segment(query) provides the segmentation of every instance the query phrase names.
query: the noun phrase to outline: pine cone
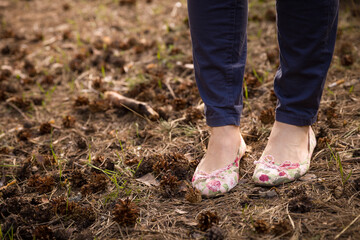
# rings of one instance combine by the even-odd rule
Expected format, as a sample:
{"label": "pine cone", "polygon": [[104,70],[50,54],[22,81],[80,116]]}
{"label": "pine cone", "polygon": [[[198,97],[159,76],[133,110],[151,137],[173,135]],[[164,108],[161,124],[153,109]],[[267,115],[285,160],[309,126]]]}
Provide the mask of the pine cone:
{"label": "pine cone", "polygon": [[73,214],[77,212],[81,212],[81,208],[78,203],[71,201],[69,201],[63,197],[60,197],[53,199],[51,203],[53,208],[53,210],[56,214],[65,215],[69,215]]}
{"label": "pine cone", "polygon": [[62,121],[63,126],[66,128],[71,128],[75,126],[76,119],[73,117],[69,115],[68,115],[64,117]]}
{"label": "pine cone", "polygon": [[205,237],[206,240],[221,240],[225,239],[225,235],[223,231],[220,227],[217,226],[213,226],[207,230],[204,237]]}
{"label": "pine cone", "polygon": [[192,107],[188,107],[190,108],[187,108],[185,115],[185,122],[187,123],[191,123],[196,124],[197,120],[202,119],[203,117],[202,113],[199,109]]}
{"label": "pine cone", "polygon": [[157,159],[153,166],[153,172],[157,175],[162,175],[168,172],[175,176],[180,180],[184,180],[188,178],[190,165],[189,166],[189,162],[183,154],[176,152],[175,153],[171,153],[162,155],[155,155],[151,158],[153,158]]}
{"label": "pine cone", "polygon": [[168,164],[168,160],[167,162],[162,155],[155,155],[153,158],[159,159],[154,163],[152,168],[154,173],[157,175],[164,171],[165,171],[169,168]]}
{"label": "pine cone", "polygon": [[168,173],[162,177],[160,182],[161,192],[164,197],[169,197],[174,196],[179,193],[178,188],[179,190],[180,182],[177,177],[172,175],[169,173]]}
{"label": "pine cone", "polygon": [[50,191],[51,191],[55,184],[55,180],[50,176],[43,176],[43,177],[37,174],[32,176],[31,176],[28,181],[28,186],[36,188],[36,190],[40,193],[46,193]]}
{"label": "pine cone", "polygon": [[178,152],[173,152],[175,153],[171,153],[167,154],[164,156],[167,161],[168,161],[169,165],[169,169],[170,169],[172,174],[176,176],[179,180],[186,180],[189,176],[189,171],[190,167],[188,159],[182,154]]}
{"label": "pine cone", "polygon": [[38,226],[34,229],[33,234],[34,239],[45,240],[49,240],[54,239],[53,232],[47,225],[42,225],[44,226]]}
{"label": "pine cone", "polygon": [[89,99],[85,96],[78,96],[76,100],[75,101],[74,106],[84,106],[89,104]]}
{"label": "pine cone", "polygon": [[112,213],[113,215],[113,220],[120,224],[122,226],[134,226],[138,217],[139,217],[139,210],[136,204],[132,203],[132,201],[128,198],[124,200],[119,199],[120,203],[115,205],[115,207]]}
{"label": "pine cone", "polygon": [[304,213],[308,212],[312,210],[313,206],[312,200],[305,194],[304,194],[290,200],[289,203],[289,211],[299,213]]}
{"label": "pine cone", "polygon": [[271,229],[271,233],[277,236],[292,232],[292,228],[289,222],[290,221],[284,220],[280,220],[272,225]]}
{"label": "pine cone", "polygon": [[41,132],[39,133],[43,135],[48,134],[52,132],[53,128],[51,124],[52,123],[46,122],[41,124],[39,130]]}
{"label": "pine cone", "polygon": [[190,186],[187,189],[187,191],[185,195],[186,200],[192,203],[198,203],[202,201],[202,197],[200,192],[199,190],[194,188]]}
{"label": "pine cone", "polygon": [[275,120],[275,114],[273,109],[272,108],[268,108],[268,109],[263,110],[260,115],[259,118],[262,123],[265,124],[273,123]]}
{"label": "pine cone", "polygon": [[219,222],[219,218],[216,212],[206,211],[207,212],[200,213],[197,217],[198,224],[197,226],[201,231],[205,231],[210,228],[214,225],[217,225]]}
{"label": "pine cone", "polygon": [[82,186],[81,191],[81,193],[85,195],[87,194],[94,193],[105,190],[107,186],[107,179],[104,174],[98,174],[95,172],[93,172],[93,173],[88,184]]}
{"label": "pine cone", "polygon": [[179,183],[177,177],[172,175],[169,173],[167,174],[163,177],[162,178],[160,182],[160,185],[165,186],[174,186],[172,187],[178,186]]}
{"label": "pine cone", "polygon": [[70,181],[72,185],[72,186],[76,187],[80,187],[86,184],[87,182],[87,181],[84,175],[80,170],[76,169],[71,173],[70,177]]}
{"label": "pine cone", "polygon": [[356,190],[356,191],[360,191],[360,177],[358,178],[357,178],[352,181],[353,185]]}
{"label": "pine cone", "polygon": [[256,220],[253,225],[255,229],[256,232],[259,233],[267,233],[269,230],[269,224],[264,220]]}
{"label": "pine cone", "polygon": [[155,169],[153,168],[157,168],[153,165],[155,165],[157,160],[158,160],[158,157],[162,157],[163,156],[159,155],[155,154],[157,155],[153,155],[146,157],[144,157],[137,169],[134,176],[137,178],[144,176],[144,175],[153,171],[155,172]]}

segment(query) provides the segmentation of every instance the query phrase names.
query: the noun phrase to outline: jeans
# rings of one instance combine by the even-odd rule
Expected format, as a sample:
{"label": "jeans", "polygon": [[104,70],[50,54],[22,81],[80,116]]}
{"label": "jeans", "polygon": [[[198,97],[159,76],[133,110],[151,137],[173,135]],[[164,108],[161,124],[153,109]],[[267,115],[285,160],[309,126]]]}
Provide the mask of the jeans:
{"label": "jeans", "polygon": [[[274,90],[278,99],[275,119],[280,122],[300,126],[312,125],[316,120],[327,72],[333,55],[337,28],[339,0],[277,0],[276,6],[277,14],[277,20],[278,40],[280,52],[280,65],[274,78]],[[200,95],[205,105],[205,113],[207,124],[212,127],[230,125],[239,125],[243,104],[243,81],[247,49],[247,34],[248,4],[247,0],[188,0],[188,6],[189,20],[193,50],[193,56],[196,80]]]}

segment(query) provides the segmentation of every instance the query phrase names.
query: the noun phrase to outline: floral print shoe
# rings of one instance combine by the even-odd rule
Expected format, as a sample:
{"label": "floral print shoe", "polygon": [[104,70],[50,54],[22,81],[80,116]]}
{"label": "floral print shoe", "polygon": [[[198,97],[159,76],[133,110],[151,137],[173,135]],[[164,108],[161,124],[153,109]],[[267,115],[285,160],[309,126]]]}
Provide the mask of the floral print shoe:
{"label": "floral print shoe", "polygon": [[199,190],[203,196],[213,197],[218,195],[229,191],[236,186],[239,180],[239,162],[242,157],[245,153],[246,145],[242,137],[241,138],[241,143],[238,151],[237,156],[234,162],[223,168],[214,171],[210,173],[204,172],[196,168],[192,179],[192,183],[193,187]]}
{"label": "floral print shoe", "polygon": [[308,156],[303,162],[299,163],[293,163],[290,161],[286,161],[280,164],[275,162],[273,155],[268,155],[262,156],[259,160],[254,162],[256,166],[253,176],[253,180],[256,185],[265,186],[275,186],[290,182],[295,180],[299,178],[305,174],[309,170],[310,164],[310,160],[314,149],[316,145],[316,140],[315,135],[313,131],[310,126],[309,135],[309,139]]}

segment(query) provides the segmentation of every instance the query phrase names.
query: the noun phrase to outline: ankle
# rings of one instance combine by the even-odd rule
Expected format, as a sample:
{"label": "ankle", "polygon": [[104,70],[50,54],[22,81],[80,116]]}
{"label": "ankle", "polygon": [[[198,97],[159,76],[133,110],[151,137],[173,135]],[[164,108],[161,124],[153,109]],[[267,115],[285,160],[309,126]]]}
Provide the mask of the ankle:
{"label": "ankle", "polygon": [[277,121],[275,121],[273,127],[274,128],[279,128],[284,130],[288,130],[293,131],[291,130],[300,131],[308,131],[310,129],[310,125],[305,126],[301,126],[293,125]]}
{"label": "ankle", "polygon": [[239,132],[240,129],[239,126],[233,125],[225,125],[227,126],[211,127],[210,130],[211,134],[225,134]]}
{"label": "ankle", "polygon": [[216,127],[212,127],[210,130],[210,134],[212,138],[223,139],[223,140],[230,139],[234,139],[232,140],[239,138],[240,134],[240,130],[238,126],[231,125],[227,125],[227,126]]}
{"label": "ankle", "polygon": [[209,144],[213,143],[217,145],[226,147],[228,145],[236,145],[240,144],[241,139],[240,136],[240,130],[238,126],[230,125],[226,126],[216,127],[211,128],[210,132],[210,136],[211,136]]}

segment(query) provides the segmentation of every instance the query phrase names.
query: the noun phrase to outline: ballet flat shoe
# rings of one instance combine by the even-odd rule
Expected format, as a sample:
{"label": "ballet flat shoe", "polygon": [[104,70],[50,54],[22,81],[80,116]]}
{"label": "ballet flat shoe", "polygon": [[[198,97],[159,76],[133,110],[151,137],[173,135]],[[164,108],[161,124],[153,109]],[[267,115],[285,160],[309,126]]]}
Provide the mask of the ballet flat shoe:
{"label": "ballet flat shoe", "polygon": [[316,145],[316,140],[315,135],[313,131],[310,126],[309,132],[308,151],[307,158],[303,161],[299,163],[294,163],[288,160],[282,163],[276,163],[274,157],[271,155],[267,155],[263,156],[258,160],[254,162],[256,165],[253,176],[252,178],[256,185],[265,186],[275,186],[294,181],[304,175],[309,170],[310,166],[310,162],[312,154]]}
{"label": "ballet flat shoe", "polygon": [[202,195],[208,197],[212,197],[228,192],[238,184],[239,178],[239,162],[245,153],[246,145],[242,137],[241,138],[241,142],[236,158],[234,162],[223,168],[215,170],[210,173],[203,172],[197,168],[194,173],[192,180],[192,186],[200,191]]}

